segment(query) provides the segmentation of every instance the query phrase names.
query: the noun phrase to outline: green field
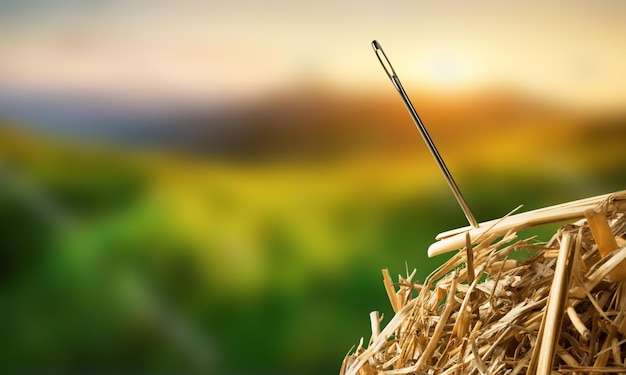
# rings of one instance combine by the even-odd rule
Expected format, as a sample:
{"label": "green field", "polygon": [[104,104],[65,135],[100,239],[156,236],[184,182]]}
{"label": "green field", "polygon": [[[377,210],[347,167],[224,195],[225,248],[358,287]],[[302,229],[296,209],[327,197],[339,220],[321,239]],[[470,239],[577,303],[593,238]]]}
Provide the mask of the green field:
{"label": "green field", "polygon": [[[3,333],[0,354],[3,372],[36,373],[136,372],[141,373],[337,373],[344,355],[369,331],[368,312],[378,309],[388,317],[391,311],[382,283],[381,268],[388,268],[393,275],[415,268],[420,282],[445,258],[427,259],[426,248],[439,232],[467,224],[432,161],[414,153],[360,154],[321,161],[286,160],[262,162],[193,157],[153,150],[140,150],[52,138],[23,132],[7,125],[0,129],[0,278],[0,322]],[[524,136],[523,132],[475,139],[456,149],[451,158],[460,185],[480,222],[500,216],[522,203],[528,209],[622,189],[626,186],[619,126],[594,138],[571,135],[566,146],[553,143],[560,136]],[[547,240],[554,227],[532,232]]]}

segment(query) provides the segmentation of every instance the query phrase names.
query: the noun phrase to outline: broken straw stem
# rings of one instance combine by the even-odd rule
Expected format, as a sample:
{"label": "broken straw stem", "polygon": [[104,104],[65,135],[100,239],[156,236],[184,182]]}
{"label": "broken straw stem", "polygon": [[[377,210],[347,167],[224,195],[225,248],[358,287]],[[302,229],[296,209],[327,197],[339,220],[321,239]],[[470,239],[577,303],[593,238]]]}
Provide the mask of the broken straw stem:
{"label": "broken straw stem", "polygon": [[421,134],[431,153],[436,161],[453,193],[465,215],[469,223],[472,227],[477,228],[478,224],[465,200],[448,169],[426,129],[404,89],[390,62],[378,41],[374,40],[372,46],[377,56],[387,75],[400,95],[414,122]]}

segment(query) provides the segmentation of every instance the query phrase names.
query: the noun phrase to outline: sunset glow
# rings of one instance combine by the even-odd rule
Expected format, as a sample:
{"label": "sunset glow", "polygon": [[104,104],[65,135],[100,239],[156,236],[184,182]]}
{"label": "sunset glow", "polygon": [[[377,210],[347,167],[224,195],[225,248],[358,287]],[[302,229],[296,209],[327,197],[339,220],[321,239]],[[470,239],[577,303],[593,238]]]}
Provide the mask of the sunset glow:
{"label": "sunset glow", "polygon": [[368,43],[375,38],[383,43],[406,85],[441,91],[477,89],[499,84],[578,105],[623,107],[626,100],[626,83],[622,68],[626,62],[626,51],[620,46],[626,35],[626,25],[622,21],[626,7],[618,2],[509,5],[488,1],[470,5],[454,1],[434,4],[420,1],[401,1],[388,4],[378,1],[359,3],[349,1],[297,5],[275,1],[260,6],[252,1],[221,2],[131,2],[111,1],[75,4],[70,2],[10,1],[0,5],[2,32],[0,39],[0,80],[2,89],[92,91],[120,95],[150,95],[177,98],[238,98],[255,96],[304,81],[316,81],[336,87],[373,90],[385,83]]}
{"label": "sunset glow", "polygon": [[[398,340],[379,332],[403,303],[448,279],[463,287],[468,268],[457,263],[445,277],[441,272],[446,256],[429,258],[427,250],[439,233],[468,225],[473,215],[479,224],[503,217],[519,206],[522,212],[626,189],[626,93],[626,1],[379,0],[0,0],[0,299],[2,303],[0,373],[17,374],[338,374],[344,356],[382,341],[394,356]],[[497,241],[501,256],[546,258],[556,229],[540,226]],[[563,334],[591,350],[584,360],[597,363],[594,349],[625,342],[626,335],[589,306],[586,321],[606,330],[588,345],[571,329]],[[382,45],[431,140],[427,137],[406,98],[402,101],[372,50],[373,39]],[[424,371],[439,371],[441,362],[462,358],[458,348],[426,358]],[[494,239],[473,238],[475,259],[488,259],[481,281],[494,269],[483,245]],[[466,216],[446,184],[452,174],[473,214]],[[507,366],[520,358],[517,368],[524,373],[529,362],[523,351],[505,350]],[[480,342],[484,338],[471,329],[450,343]],[[541,282],[529,286],[506,283],[502,299]],[[381,283],[381,268],[401,277],[398,284]],[[434,144],[445,162],[444,176],[428,149]],[[523,341],[532,343],[543,328],[531,324]],[[473,304],[472,321],[483,319],[481,302]],[[375,362],[366,372],[399,369]],[[554,356],[554,372],[562,368],[563,356]],[[452,304],[434,303],[449,313]],[[464,368],[461,360],[446,372]],[[379,315],[368,324],[368,311]]]}

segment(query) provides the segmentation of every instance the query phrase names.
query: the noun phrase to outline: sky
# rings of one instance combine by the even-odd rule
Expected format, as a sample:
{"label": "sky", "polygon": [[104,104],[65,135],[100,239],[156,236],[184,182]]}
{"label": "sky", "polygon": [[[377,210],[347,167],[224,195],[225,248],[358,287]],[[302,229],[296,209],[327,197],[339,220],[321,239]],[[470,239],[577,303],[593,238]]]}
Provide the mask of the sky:
{"label": "sky", "polygon": [[380,41],[406,87],[419,87],[446,92],[476,90],[488,87],[508,87],[575,106],[626,109],[626,49],[622,47],[626,36],[626,3],[621,1],[530,1],[513,3],[496,1],[354,0],[287,1],[281,0],[256,1],[250,0],[215,1],[183,0],[3,0],[0,4],[0,88],[3,92],[96,93],[127,99],[151,101],[192,100],[238,100],[257,96],[302,82],[322,84],[345,90],[389,90],[389,85],[370,46],[372,38]]}

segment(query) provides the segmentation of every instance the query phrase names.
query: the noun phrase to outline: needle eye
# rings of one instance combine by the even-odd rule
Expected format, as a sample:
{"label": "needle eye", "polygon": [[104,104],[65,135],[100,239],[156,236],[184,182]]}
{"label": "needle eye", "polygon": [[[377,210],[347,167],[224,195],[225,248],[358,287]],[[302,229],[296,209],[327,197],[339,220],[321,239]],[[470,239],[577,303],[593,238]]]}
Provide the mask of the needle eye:
{"label": "needle eye", "polygon": [[372,41],[372,46],[375,52],[378,59],[389,78],[393,81],[393,77],[397,76],[390,62],[380,44],[377,40]]}

